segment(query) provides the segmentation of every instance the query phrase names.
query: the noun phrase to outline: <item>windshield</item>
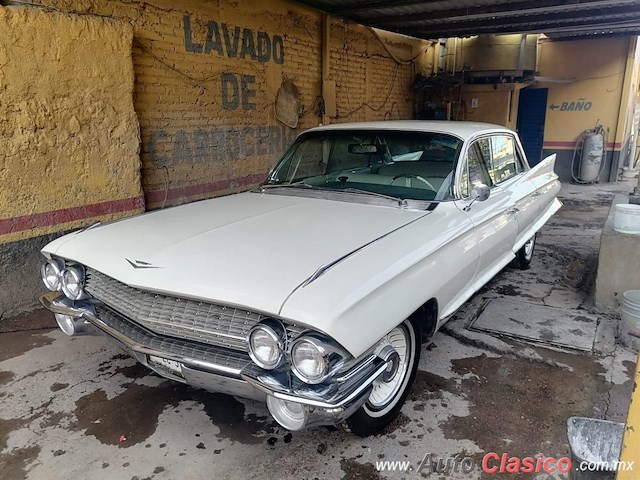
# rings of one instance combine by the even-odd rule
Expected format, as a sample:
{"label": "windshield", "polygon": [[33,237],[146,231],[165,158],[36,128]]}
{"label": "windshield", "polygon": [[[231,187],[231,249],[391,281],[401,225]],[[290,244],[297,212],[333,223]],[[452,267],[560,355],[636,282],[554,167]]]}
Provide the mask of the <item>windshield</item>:
{"label": "windshield", "polygon": [[429,132],[415,132],[380,130],[335,130],[314,132],[301,135],[280,160],[269,176],[266,185],[288,185],[318,187],[325,189],[368,192],[404,199],[427,200],[448,200],[453,198],[453,185],[456,160],[463,141],[448,134]]}

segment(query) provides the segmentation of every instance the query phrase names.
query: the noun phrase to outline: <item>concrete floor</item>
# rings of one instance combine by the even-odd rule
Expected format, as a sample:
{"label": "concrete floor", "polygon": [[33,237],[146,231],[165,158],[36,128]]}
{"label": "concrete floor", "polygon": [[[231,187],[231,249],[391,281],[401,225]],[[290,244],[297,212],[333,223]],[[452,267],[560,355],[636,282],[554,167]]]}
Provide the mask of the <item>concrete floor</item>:
{"label": "concrete floor", "polygon": [[[565,206],[544,228],[539,238],[531,270],[524,272],[507,268],[468,302],[423,351],[415,386],[398,420],[379,436],[362,439],[334,429],[319,428],[299,433],[286,433],[273,422],[262,404],[197,390],[167,381],[148,371],[102,337],[69,338],[52,328],[52,316],[41,311],[0,323],[0,477],[10,479],[92,478],[119,479],[281,478],[420,478],[418,472],[378,472],[375,465],[380,460],[410,460],[415,468],[428,452],[439,458],[457,455],[480,458],[487,452],[507,452],[512,456],[562,456],[568,454],[566,418],[577,415],[625,421],[636,356],[615,345],[616,317],[593,309],[592,295],[600,231],[607,214],[612,191],[629,191],[628,185],[610,186],[564,186],[562,195]],[[585,310],[600,317],[595,353],[591,356],[557,351],[471,331],[466,328],[489,298],[508,297],[536,304]],[[445,478],[481,478],[479,469],[470,474],[452,473]]]}

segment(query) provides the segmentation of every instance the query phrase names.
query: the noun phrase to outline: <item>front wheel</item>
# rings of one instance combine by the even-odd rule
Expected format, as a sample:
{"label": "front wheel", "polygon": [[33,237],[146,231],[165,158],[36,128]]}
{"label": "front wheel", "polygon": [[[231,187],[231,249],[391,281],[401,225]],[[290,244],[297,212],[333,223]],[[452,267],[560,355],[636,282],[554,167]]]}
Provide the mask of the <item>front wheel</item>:
{"label": "front wheel", "polygon": [[534,236],[527,241],[516,254],[516,257],[513,262],[514,266],[522,270],[527,270],[530,266],[534,251],[536,239],[536,233]]}
{"label": "front wheel", "polygon": [[366,403],[350,417],[346,421],[344,426],[349,431],[359,436],[364,437],[377,434],[396,418],[413,384],[420,356],[420,346],[421,332],[418,323],[406,319],[402,324],[395,328],[382,339],[381,346],[390,345],[398,352],[398,362],[392,366],[395,370],[392,376],[388,371],[374,382],[372,391]]}

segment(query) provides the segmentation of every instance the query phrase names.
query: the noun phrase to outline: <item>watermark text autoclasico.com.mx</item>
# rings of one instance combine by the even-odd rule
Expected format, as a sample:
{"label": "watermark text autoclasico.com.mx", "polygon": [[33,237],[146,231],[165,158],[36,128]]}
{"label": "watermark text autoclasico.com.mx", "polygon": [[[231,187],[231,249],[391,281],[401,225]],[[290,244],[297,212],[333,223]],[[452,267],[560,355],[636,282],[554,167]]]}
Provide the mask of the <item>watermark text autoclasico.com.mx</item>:
{"label": "watermark text autoclasico.com.mx", "polygon": [[507,453],[488,452],[479,460],[475,457],[456,455],[452,457],[440,457],[432,453],[426,453],[420,462],[416,465],[409,461],[395,461],[385,460],[376,461],[375,467],[379,471],[394,472],[414,472],[420,474],[434,474],[469,473],[480,470],[485,473],[519,474],[528,473],[545,473],[550,474],[557,473],[566,474],[573,470],[594,472],[617,471],[634,471],[634,461],[622,462],[617,460],[611,464],[606,462],[599,463],[582,461],[577,463],[567,456],[557,458],[538,453],[537,455],[524,457],[512,456]]}

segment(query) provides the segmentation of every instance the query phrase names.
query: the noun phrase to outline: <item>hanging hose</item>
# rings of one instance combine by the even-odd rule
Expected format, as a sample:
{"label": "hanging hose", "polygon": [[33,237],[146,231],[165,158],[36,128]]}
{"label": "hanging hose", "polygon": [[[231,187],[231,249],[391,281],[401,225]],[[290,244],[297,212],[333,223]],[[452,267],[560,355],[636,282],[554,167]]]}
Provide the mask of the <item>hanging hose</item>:
{"label": "hanging hose", "polygon": [[[598,182],[601,175],[606,165],[606,150],[607,134],[603,126],[598,124],[592,129],[588,129],[582,132],[578,141],[575,146],[571,163],[571,174],[574,182],[580,184],[589,184]],[[602,144],[600,164],[598,172],[594,180],[584,180],[576,176],[576,170],[575,168],[576,158],[579,157],[578,172],[582,174],[583,164],[585,154],[584,149],[586,139],[587,139],[601,134],[603,140]],[[593,155],[593,148],[586,155]],[[577,153],[580,148],[580,154]]]}

